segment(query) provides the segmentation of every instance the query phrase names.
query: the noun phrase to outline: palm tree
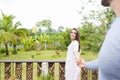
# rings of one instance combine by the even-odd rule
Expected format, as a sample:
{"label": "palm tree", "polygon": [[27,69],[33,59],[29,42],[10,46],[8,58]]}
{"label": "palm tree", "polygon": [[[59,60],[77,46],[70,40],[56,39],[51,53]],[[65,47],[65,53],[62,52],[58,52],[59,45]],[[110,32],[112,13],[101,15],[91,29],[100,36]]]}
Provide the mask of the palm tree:
{"label": "palm tree", "polygon": [[8,48],[9,39],[8,41],[9,37],[9,36],[7,32],[9,32],[10,28],[11,29],[13,21],[12,23],[12,19],[15,18],[14,16],[10,15],[9,16],[5,15],[2,11],[2,19],[0,19],[0,30],[4,30],[1,32],[4,36],[2,37],[2,41],[5,45],[6,49],[6,55],[9,55]]}
{"label": "palm tree", "polygon": [[18,40],[25,38],[26,38],[26,34],[28,33],[27,29],[23,28],[18,28],[20,29],[16,28],[22,24],[20,22],[16,22],[12,28],[11,29],[11,33],[13,34],[12,37],[15,37],[10,41],[12,41],[14,49],[14,52],[17,53],[16,47]]}
{"label": "palm tree", "polygon": [[3,31],[4,30],[0,30],[0,43],[1,43],[5,44],[6,51],[6,55],[9,55],[8,48],[8,44],[10,41],[10,37],[11,33]]}
{"label": "palm tree", "polygon": [[[22,28],[17,29],[17,27],[21,25],[21,23],[20,22],[16,22],[13,26],[13,21],[12,20],[16,17],[12,15],[7,15],[9,16],[5,15],[2,11],[2,19],[0,19],[0,30],[3,30],[5,34],[2,34],[6,36],[2,38],[7,38],[5,40],[7,41],[3,41],[5,45],[6,49],[6,55],[9,55],[8,48],[8,43],[11,42],[12,42],[14,47],[14,51],[16,52],[16,47],[17,41],[19,38],[20,37],[25,37],[25,33],[28,31],[26,29]],[[12,37],[8,39],[10,40],[7,40],[9,36],[10,37]]]}

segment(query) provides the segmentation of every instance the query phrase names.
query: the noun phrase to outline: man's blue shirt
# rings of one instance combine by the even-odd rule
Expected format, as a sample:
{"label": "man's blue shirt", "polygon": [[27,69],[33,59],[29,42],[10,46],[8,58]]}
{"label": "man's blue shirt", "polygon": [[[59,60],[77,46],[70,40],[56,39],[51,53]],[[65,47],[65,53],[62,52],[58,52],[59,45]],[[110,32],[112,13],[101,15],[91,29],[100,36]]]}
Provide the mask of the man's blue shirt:
{"label": "man's blue shirt", "polygon": [[112,24],[111,24],[109,29],[107,33],[104,41],[100,50],[98,57],[98,59],[93,61],[89,62],[86,63],[86,68],[89,69],[98,69],[99,71],[99,80],[120,80],[120,17],[116,17],[116,18]]}

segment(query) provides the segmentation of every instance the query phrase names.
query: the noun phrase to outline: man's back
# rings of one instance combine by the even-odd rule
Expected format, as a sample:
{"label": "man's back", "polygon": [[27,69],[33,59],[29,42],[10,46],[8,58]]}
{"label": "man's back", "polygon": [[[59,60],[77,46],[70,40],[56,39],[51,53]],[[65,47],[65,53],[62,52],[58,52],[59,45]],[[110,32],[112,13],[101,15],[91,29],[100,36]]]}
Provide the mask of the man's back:
{"label": "man's back", "polygon": [[120,17],[117,17],[113,23],[112,22],[111,27],[108,31],[103,44],[99,53],[98,59],[99,67],[99,80],[120,80],[120,75],[119,77],[120,73]]}

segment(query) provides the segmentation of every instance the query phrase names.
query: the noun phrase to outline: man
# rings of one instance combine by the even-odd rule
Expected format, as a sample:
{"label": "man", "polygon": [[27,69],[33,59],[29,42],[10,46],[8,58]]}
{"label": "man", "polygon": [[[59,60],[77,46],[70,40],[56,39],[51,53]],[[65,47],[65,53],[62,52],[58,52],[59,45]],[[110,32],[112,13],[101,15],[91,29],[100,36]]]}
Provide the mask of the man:
{"label": "man", "polygon": [[86,69],[94,69],[99,71],[98,78],[98,80],[120,80],[120,0],[102,0],[102,5],[105,6],[110,6],[113,10],[116,15],[116,18],[115,19],[110,26],[110,28],[107,33],[105,37],[105,39],[100,50],[98,57],[98,59],[94,60],[95,61],[85,62],[81,57],[81,62],[80,60],[79,65],[81,68],[86,67]]}

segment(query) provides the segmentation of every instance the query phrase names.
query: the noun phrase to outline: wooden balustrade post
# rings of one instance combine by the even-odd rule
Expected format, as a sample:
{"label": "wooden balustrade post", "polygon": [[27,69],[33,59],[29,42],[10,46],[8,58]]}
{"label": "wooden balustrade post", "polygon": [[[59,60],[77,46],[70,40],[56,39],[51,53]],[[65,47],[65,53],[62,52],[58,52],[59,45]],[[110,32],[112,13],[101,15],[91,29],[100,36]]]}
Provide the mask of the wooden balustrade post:
{"label": "wooden balustrade post", "polygon": [[48,70],[50,71],[48,71],[51,78],[53,77],[54,79],[54,74],[55,70],[54,72],[55,68],[55,62],[49,62],[48,66]]}
{"label": "wooden balustrade post", "polygon": [[0,63],[0,80],[1,80],[1,61]]}
{"label": "wooden balustrade post", "polygon": [[22,62],[16,62],[15,75],[17,79],[22,80]]}
{"label": "wooden balustrade post", "polygon": [[37,65],[37,77],[40,77],[42,70],[42,62],[38,62]]}
{"label": "wooden balustrade post", "polygon": [[88,76],[89,78],[88,73],[88,69],[87,71],[84,67],[82,70],[81,68],[81,80],[88,80]]}
{"label": "wooden balustrade post", "polygon": [[7,80],[11,77],[11,63],[9,62],[5,62],[4,71],[4,79]]}
{"label": "wooden balustrade post", "polygon": [[59,80],[65,80],[65,62],[59,62]]}
{"label": "wooden balustrade post", "polygon": [[27,63],[26,68],[26,80],[33,80],[33,62],[27,62],[26,65]]}
{"label": "wooden balustrade post", "polygon": [[92,80],[98,80],[98,71],[94,70],[92,70]]}

